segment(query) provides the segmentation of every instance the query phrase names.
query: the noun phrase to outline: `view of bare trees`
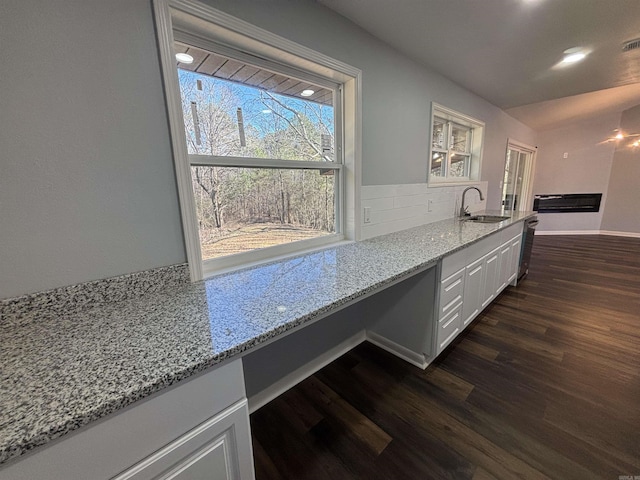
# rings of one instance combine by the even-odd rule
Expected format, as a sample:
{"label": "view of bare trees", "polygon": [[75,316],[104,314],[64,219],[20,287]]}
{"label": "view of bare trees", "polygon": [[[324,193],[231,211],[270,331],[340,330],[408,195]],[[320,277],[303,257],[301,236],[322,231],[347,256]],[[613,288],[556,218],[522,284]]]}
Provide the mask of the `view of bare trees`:
{"label": "view of bare trees", "polygon": [[[199,166],[192,161],[192,179],[204,257],[209,258],[326,234],[335,231],[334,194],[334,176],[331,170],[312,169],[254,168],[230,166]],[[188,152],[195,155],[313,161],[333,160],[331,152],[323,152],[322,135],[333,139],[333,107],[275,94],[255,88],[215,78],[179,70]]]}

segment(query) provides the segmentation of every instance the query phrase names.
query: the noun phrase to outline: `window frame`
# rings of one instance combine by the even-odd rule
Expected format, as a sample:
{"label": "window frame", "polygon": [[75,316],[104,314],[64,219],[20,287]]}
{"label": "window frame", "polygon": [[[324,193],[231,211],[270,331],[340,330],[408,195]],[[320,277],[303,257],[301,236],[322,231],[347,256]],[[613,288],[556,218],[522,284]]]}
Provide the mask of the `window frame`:
{"label": "window frame", "polygon": [[[154,0],[153,4],[165,91],[187,257],[192,281],[197,281],[207,276],[227,270],[265,262],[334,244],[343,240],[358,240],[360,235],[360,224],[354,220],[360,205],[361,141],[361,71],[210,7],[192,0]],[[177,67],[172,46],[176,40],[259,66],[274,68],[291,77],[330,88],[334,91],[334,162],[325,162],[194,155],[188,153],[185,134]],[[329,168],[335,171],[335,233],[309,239],[212,259],[203,262],[191,177],[191,166],[199,165],[320,170]]]}
{"label": "window frame", "polygon": [[[474,182],[479,182],[481,169],[485,122],[432,102],[431,109],[431,119],[427,173],[427,183],[431,186],[443,186]],[[465,152],[455,151],[452,144],[453,140],[453,125],[468,128],[468,144]],[[459,155],[467,158],[468,176],[450,176],[452,155]],[[437,119],[446,124],[446,136],[445,140],[446,148],[438,148],[433,146],[433,138],[435,126]],[[439,153],[444,157],[441,165],[444,173],[440,178],[431,175],[433,161],[435,153]]]}

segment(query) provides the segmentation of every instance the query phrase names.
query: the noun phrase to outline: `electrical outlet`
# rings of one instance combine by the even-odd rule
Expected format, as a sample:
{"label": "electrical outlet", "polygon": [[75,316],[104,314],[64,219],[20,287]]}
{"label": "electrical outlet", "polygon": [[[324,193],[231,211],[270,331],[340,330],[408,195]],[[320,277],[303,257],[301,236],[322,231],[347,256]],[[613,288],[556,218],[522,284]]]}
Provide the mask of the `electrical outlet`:
{"label": "electrical outlet", "polygon": [[433,200],[429,199],[428,198],[427,205],[427,210],[428,212],[432,212],[433,208]]}
{"label": "electrical outlet", "polygon": [[364,207],[364,224],[369,223],[371,222],[370,213],[371,208],[369,207]]}

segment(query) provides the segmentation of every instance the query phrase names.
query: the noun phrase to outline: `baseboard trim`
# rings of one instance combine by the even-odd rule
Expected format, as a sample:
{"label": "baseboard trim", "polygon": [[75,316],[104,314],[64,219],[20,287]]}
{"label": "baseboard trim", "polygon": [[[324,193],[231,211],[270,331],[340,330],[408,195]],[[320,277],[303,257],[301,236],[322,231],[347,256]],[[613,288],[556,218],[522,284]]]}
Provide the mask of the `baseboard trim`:
{"label": "baseboard trim", "polygon": [[588,230],[566,231],[541,231],[536,229],[535,234],[536,236],[540,235],[541,236],[564,235],[596,235],[600,234],[600,230]]}
{"label": "baseboard trim", "polygon": [[600,233],[602,235],[607,235],[624,237],[639,238],[640,238],[640,233],[636,232],[629,232],[613,231],[601,230]]}
{"label": "baseboard trim", "polygon": [[268,403],[335,360],[366,340],[367,338],[366,332],[362,330],[314,359],[285,376],[265,389],[252,396],[248,399],[249,409],[249,413],[252,413]]}
{"label": "baseboard trim", "polygon": [[604,235],[625,237],[640,238],[640,233],[632,232],[613,231],[603,230],[588,230],[566,231],[544,231],[536,230],[536,235],[544,236],[561,235]]}
{"label": "baseboard trim", "polygon": [[424,355],[418,354],[394,342],[371,331],[367,330],[366,333],[366,340],[373,344],[406,361],[424,370],[429,364]]}

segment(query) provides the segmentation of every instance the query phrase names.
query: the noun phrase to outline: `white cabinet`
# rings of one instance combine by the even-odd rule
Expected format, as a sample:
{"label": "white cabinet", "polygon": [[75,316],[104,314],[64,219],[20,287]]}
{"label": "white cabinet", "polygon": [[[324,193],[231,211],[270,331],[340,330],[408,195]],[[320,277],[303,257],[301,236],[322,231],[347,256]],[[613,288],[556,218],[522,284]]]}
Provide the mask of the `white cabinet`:
{"label": "white cabinet", "polygon": [[499,264],[500,266],[498,278],[497,282],[496,295],[500,293],[507,286],[509,282],[511,262],[511,241],[506,241],[500,248],[500,259]]}
{"label": "white cabinet", "polygon": [[497,287],[499,279],[500,257],[500,247],[498,247],[485,256],[484,266],[483,293],[481,307],[484,308],[496,297]]}
{"label": "white cabinet", "polygon": [[114,478],[115,480],[239,480],[253,477],[251,451],[249,432],[247,400],[242,400],[179,438]]}
{"label": "white cabinet", "polygon": [[3,480],[43,479],[52,480],[162,479],[189,480],[254,480],[253,461],[247,403],[244,382],[242,359],[235,359],[201,374],[197,374],[103,419],[78,430],[1,469],[0,476]]}
{"label": "white cabinet", "polygon": [[480,313],[482,306],[483,285],[485,268],[485,259],[482,258],[466,267],[463,303],[463,327],[465,327]]}
{"label": "white cabinet", "polygon": [[438,298],[439,302],[435,336],[436,340],[436,355],[446,348],[471,322],[509,284],[514,284],[519,263],[522,223],[519,222],[489,236],[443,259],[441,266],[441,279]]}
{"label": "white cabinet", "polygon": [[519,267],[522,242],[522,235],[519,234],[511,240],[511,252],[508,283],[509,284],[515,285],[517,278]]}
{"label": "white cabinet", "polygon": [[500,272],[498,286],[496,294],[500,293],[507,285],[511,284],[515,285],[515,281],[517,276],[520,257],[521,243],[522,236],[518,234],[503,244],[500,250]]}
{"label": "white cabinet", "polygon": [[436,354],[439,354],[460,332],[462,328],[462,310],[465,276],[465,268],[462,268],[440,282],[440,287],[438,317],[436,337],[437,341],[436,350]]}

